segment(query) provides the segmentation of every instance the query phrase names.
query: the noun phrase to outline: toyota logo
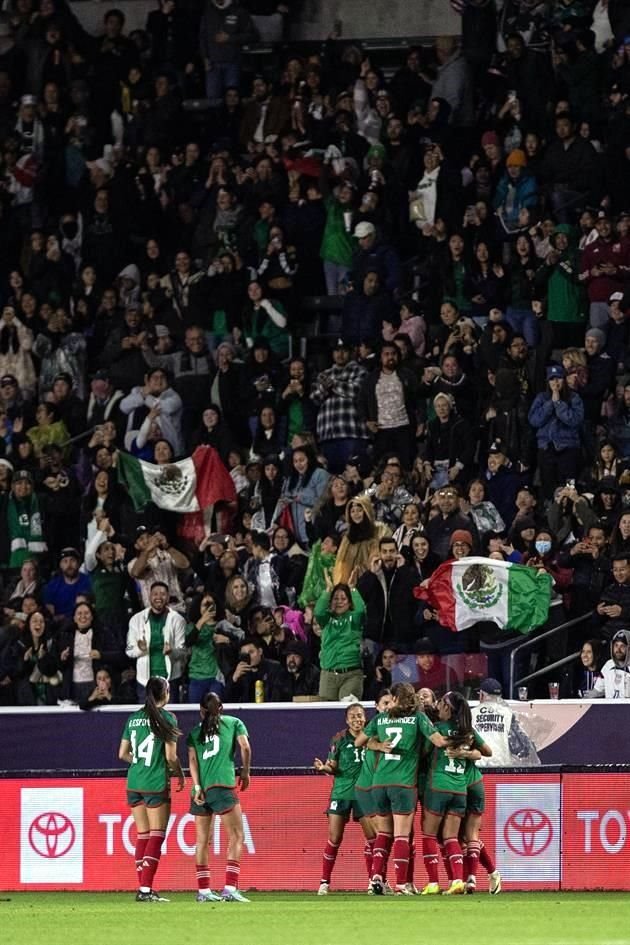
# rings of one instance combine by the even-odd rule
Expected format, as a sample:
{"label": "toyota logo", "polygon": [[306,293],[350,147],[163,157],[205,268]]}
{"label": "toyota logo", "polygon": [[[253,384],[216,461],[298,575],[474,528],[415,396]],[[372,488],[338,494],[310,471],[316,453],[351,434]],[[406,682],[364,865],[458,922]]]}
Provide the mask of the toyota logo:
{"label": "toyota logo", "polygon": [[28,839],[31,847],[39,856],[49,859],[58,858],[67,854],[74,844],[76,837],[75,827],[70,819],[64,814],[57,812],[46,812],[40,814],[32,821],[28,833]]}
{"label": "toyota logo", "polygon": [[514,853],[520,856],[537,856],[543,853],[551,843],[553,836],[553,826],[548,816],[542,811],[535,809],[522,809],[513,812],[506,821],[504,827],[504,837],[508,847]]}

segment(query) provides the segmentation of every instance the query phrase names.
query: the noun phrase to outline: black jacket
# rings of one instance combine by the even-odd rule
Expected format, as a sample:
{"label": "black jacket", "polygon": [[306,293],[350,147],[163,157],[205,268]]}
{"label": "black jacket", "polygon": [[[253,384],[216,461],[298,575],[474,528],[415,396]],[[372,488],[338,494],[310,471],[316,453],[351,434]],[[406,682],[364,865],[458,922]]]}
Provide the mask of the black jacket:
{"label": "black jacket", "polygon": [[284,701],[282,681],[283,671],[281,665],[277,662],[263,658],[258,667],[245,674],[235,683],[231,677],[227,680],[227,701],[243,703],[255,703],[255,683],[262,679],[264,690],[264,702]]}
{"label": "black jacket", "polygon": [[[376,422],[378,418],[378,407],[376,389],[381,373],[380,365],[375,369],[364,380],[359,397],[359,411],[363,420]],[[406,411],[411,425],[415,428],[417,394],[418,390],[418,383],[413,374],[406,367],[399,366],[396,372],[402,384]]]}
{"label": "black jacket", "polygon": [[365,636],[380,644],[396,642],[403,644],[413,644],[417,635],[414,620],[417,609],[417,602],[413,595],[413,589],[418,582],[417,575],[412,567],[406,564],[396,568],[389,584],[383,572],[376,574],[368,570],[360,577],[357,588],[366,603],[366,625]]}

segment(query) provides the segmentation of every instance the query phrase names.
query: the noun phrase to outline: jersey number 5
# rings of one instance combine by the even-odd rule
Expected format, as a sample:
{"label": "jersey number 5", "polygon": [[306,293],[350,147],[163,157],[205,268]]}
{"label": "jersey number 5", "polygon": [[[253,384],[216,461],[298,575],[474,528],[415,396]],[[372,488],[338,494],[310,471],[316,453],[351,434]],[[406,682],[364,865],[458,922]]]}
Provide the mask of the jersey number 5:
{"label": "jersey number 5", "polygon": [[205,744],[206,743],[210,747],[205,748],[202,755],[203,760],[206,760],[214,756],[218,753],[220,745],[218,735],[212,735],[207,737]]}
{"label": "jersey number 5", "polygon": [[403,731],[401,727],[396,727],[390,726],[385,728],[385,732],[387,739],[391,741],[391,747],[390,752],[384,754],[385,760],[400,760],[401,756],[402,755],[393,753],[391,749],[394,749],[395,747],[402,739]]}
{"label": "jersey number 5", "polygon": [[134,729],[131,733],[131,749],[133,757],[133,763],[136,764],[139,760],[143,760],[145,766],[149,767],[151,763],[155,740],[155,736],[151,733],[137,745],[137,734]]}

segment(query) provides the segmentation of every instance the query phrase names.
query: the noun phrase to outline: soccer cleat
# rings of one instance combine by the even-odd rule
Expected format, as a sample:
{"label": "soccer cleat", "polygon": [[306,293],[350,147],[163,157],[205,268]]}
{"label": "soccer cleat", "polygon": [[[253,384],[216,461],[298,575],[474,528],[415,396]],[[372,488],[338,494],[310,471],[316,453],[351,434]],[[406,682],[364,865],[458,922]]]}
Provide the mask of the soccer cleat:
{"label": "soccer cleat", "polygon": [[469,876],[466,881],[466,894],[474,894],[476,891],[476,878],[473,876]]}
{"label": "soccer cleat", "polygon": [[413,883],[409,882],[405,884],[405,886],[408,891],[406,894],[413,895],[419,895],[419,890]]}
{"label": "soccer cleat", "polygon": [[385,887],[382,878],[378,875],[374,875],[376,876],[372,877],[371,884],[373,894],[380,896],[384,895],[384,891]]}
{"label": "soccer cleat", "polygon": [[196,902],[218,902],[223,901],[221,896],[211,890],[199,890],[196,896]]}
{"label": "soccer cleat", "polygon": [[329,894],[330,888],[329,883],[325,881],[321,881],[317,893],[318,896],[324,896]]}
{"label": "soccer cleat", "polygon": [[371,879],[368,884],[367,893],[369,895],[374,895],[374,891],[372,886]]}
{"label": "soccer cleat", "polygon": [[220,894],[220,898],[224,901],[235,901],[244,903],[248,903],[251,901],[244,896],[243,896],[241,892],[237,889],[230,890],[225,887]]}
{"label": "soccer cleat", "polygon": [[422,890],[420,894],[422,896],[436,895],[440,895],[440,887],[438,883],[428,883]]}
{"label": "soccer cleat", "polygon": [[402,885],[396,885],[395,890],[395,895],[400,896],[410,896],[415,895],[410,887],[411,884],[404,884]]}
{"label": "soccer cleat", "polygon": [[394,891],[391,886],[389,882],[390,881],[385,880],[384,885],[384,890],[383,894],[387,896],[389,896],[394,895]]}
{"label": "soccer cleat", "polygon": [[138,892],[135,897],[137,902],[169,902],[170,900],[164,897],[160,896],[157,892],[151,891],[147,892],[139,891]]}
{"label": "soccer cleat", "polygon": [[466,886],[462,880],[457,879],[452,881],[450,887],[445,891],[444,895],[464,895],[466,892]]}
{"label": "soccer cleat", "polygon": [[490,894],[495,895],[499,894],[501,892],[502,884],[502,880],[501,875],[498,870],[496,870],[489,874],[489,890]]}

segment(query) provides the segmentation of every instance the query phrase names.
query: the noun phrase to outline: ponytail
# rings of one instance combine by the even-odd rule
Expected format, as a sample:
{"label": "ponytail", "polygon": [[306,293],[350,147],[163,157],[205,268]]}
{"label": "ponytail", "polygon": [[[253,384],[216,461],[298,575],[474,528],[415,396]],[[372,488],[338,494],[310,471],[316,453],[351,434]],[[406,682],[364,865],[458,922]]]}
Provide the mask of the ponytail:
{"label": "ponytail", "polygon": [[201,701],[200,706],[203,711],[203,719],[201,725],[201,735],[204,740],[212,736],[219,734],[220,720],[223,707],[222,703],[217,695],[212,692],[208,692],[203,697]]}
{"label": "ponytail", "polygon": [[460,747],[469,747],[473,733],[472,717],[468,703],[464,697],[458,692],[450,691],[445,694],[443,701],[448,705],[451,710],[451,723],[455,726],[455,731],[448,736],[450,746],[455,748]]}
{"label": "ponytail", "polygon": [[392,717],[401,717],[414,714],[418,711],[416,700],[416,694],[412,685],[408,683],[396,683],[391,689],[391,693],[398,703],[389,709],[388,715]]}
{"label": "ponytail", "polygon": [[148,679],[145,691],[145,701],[144,708],[149,719],[150,730],[156,738],[164,742],[176,741],[181,732],[176,725],[168,720],[158,703],[164,699],[168,692],[168,681],[163,677],[155,676]]}

